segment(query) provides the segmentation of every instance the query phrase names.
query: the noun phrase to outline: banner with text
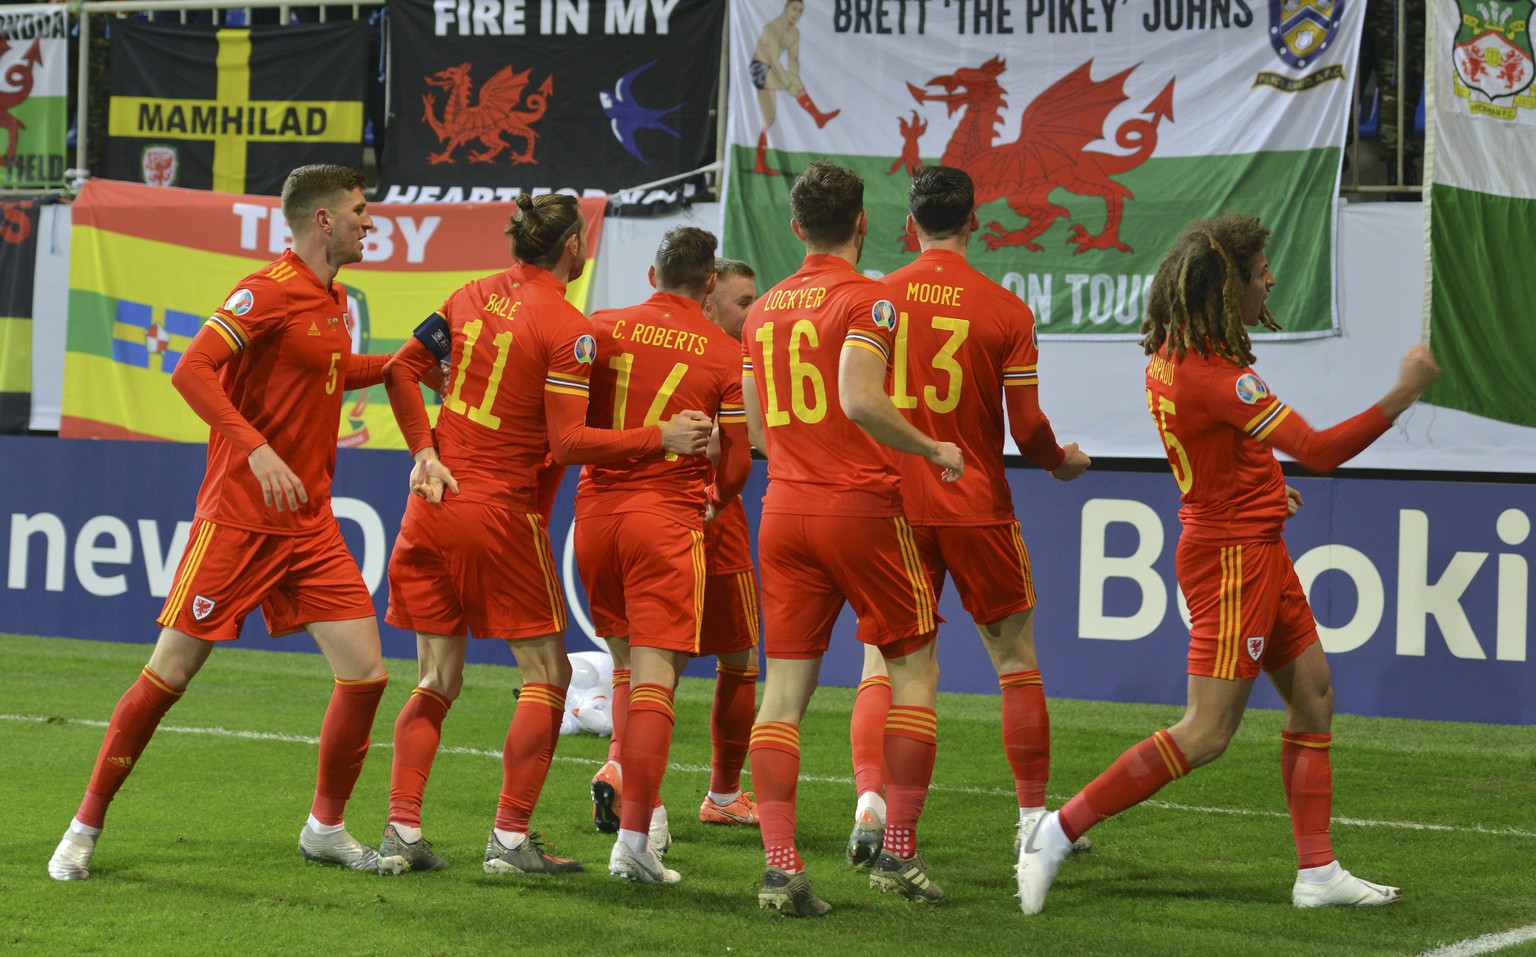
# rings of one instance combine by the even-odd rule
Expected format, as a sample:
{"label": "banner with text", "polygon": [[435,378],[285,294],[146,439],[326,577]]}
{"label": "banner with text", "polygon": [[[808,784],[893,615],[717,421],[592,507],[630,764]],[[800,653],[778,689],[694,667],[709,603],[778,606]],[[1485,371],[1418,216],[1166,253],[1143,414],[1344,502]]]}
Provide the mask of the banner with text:
{"label": "banner with text", "polygon": [[[275,198],[221,194],[94,180],[87,182],[73,208],[68,334],[60,434],[65,437],[128,438],[206,442],[209,430],[172,387],[169,374],[206,318],[242,279],[278,257],[292,240]],[[369,210],[376,229],[365,241],[363,262],[345,267],[336,280],[348,295],[354,351],[392,353],[459,285],[509,266],[509,242],[502,232],[517,207],[511,203],[404,205]],[[353,392],[339,424],[338,445],[345,447],[404,448],[383,386]],[[588,224],[589,254],[599,255],[604,203],[596,199],[580,201]],[[589,291],[590,270],[568,288],[568,298],[581,309]]]}
{"label": "banner with text", "polygon": [[55,188],[65,186],[69,33],[64,8],[57,6],[35,12],[0,12],[0,136],[5,146],[0,158],[0,189],[26,189]]}
{"label": "banner with text", "polygon": [[[1310,478],[1293,480],[1306,504],[1286,526],[1287,543],[1319,624],[1340,713],[1536,725],[1536,657],[1533,653],[1531,569],[1536,553],[1530,518],[1536,514],[1536,485],[1450,483]],[[0,436],[0,482],[30,490],[0,510],[0,599],[9,633],[148,642],[186,543],[205,457],[198,447]],[[1173,565],[1179,530],[1177,490],[1169,474],[1095,472],[1074,483],[1058,483],[1039,469],[1010,469],[1007,476],[1035,562],[1035,636],[1048,696],[1181,706],[1185,701],[1188,634]],[[340,450],[333,493],[334,510],[376,602],[385,654],[412,659],[415,635],[384,625],[386,563],[404,510],[410,459],[404,453]],[[997,695],[997,675],[953,588],[940,598],[940,690]],[[585,599],[574,566],[572,529],[577,471],[571,468],[554,502],[550,528],[571,614],[565,643],[572,650],[592,649]],[[858,685],[863,659],[853,614],[844,610],[820,673],[823,685]],[[269,641],[259,615],[250,616],[241,645],[313,651],[303,635]],[[470,641],[470,661],[513,664],[504,642]],[[766,469],[758,465],[742,499],[756,528]],[[1252,705],[1277,709],[1281,702],[1268,681],[1255,682]],[[691,663],[688,675],[713,678],[715,662],[707,656]]]}
{"label": "banner with text", "polygon": [[1428,35],[1429,138],[1427,209],[1430,259],[1429,334],[1443,374],[1426,397],[1432,403],[1520,425],[1536,427],[1536,387],[1529,372],[1536,363],[1536,326],[1531,321],[1531,263],[1536,260],[1536,188],[1529,175],[1529,159],[1536,155],[1536,52],[1529,27],[1536,5],[1529,0],[1503,5],[1470,0],[1434,0]]}
{"label": "banner with text", "polygon": [[0,433],[15,433],[28,431],[31,410],[33,297],[39,214],[39,207],[35,200],[0,202],[0,274],[6,281],[0,285]]}
{"label": "banner with text", "polygon": [[390,4],[392,63],[390,95],[394,113],[381,162],[381,196],[385,202],[510,200],[519,192],[571,190],[584,195],[616,194],[619,202],[666,204],[691,195],[691,184],[675,183],[644,193],[621,194],[625,190],[698,169],[714,160],[724,5],[716,0],[596,0],[580,4],[502,0],[399,0]]}
{"label": "banner with text", "polygon": [[233,29],[115,20],[111,32],[109,135],[106,176],[113,179],[238,193],[277,194],[290,170],[310,163],[333,163],[361,169],[363,160],[364,98],[368,69],[367,25],[363,21]]}
{"label": "banner with text", "polygon": [[1189,220],[1229,211],[1253,212],[1274,230],[1267,256],[1280,281],[1269,303],[1284,330],[1260,338],[1306,338],[1336,334],[1333,272],[1336,192],[1363,10],[1361,0],[1221,0],[1212,3],[1163,0],[1133,7],[1118,0],[996,0],[986,3],[742,2],[732,4],[724,246],[727,255],[749,260],[771,284],[797,268],[804,251],[789,229],[788,192],[795,176],[811,160],[828,157],[863,176],[870,227],[860,268],[879,276],[907,263],[916,247],[903,236],[910,171],[921,162],[964,168],[975,180],[983,231],[972,240],[971,261],[1032,306],[1041,336],[1136,338],[1151,280],[1163,255]]}

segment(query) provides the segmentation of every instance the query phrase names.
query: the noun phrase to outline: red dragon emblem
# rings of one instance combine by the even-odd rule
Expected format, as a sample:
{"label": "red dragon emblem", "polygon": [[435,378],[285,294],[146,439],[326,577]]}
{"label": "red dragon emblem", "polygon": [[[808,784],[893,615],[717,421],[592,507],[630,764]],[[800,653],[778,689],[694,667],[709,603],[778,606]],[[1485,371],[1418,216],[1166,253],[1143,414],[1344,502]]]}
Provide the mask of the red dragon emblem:
{"label": "red dragon emblem", "polygon": [[[1125,202],[1135,196],[1112,177],[1140,166],[1156,149],[1158,123],[1173,120],[1173,80],[1136,116],[1112,131],[1105,129],[1110,112],[1128,99],[1122,87],[1135,66],[1102,81],[1092,80],[1090,59],[1041,93],[1024,111],[1019,138],[1012,143],[995,143],[1007,92],[998,81],[1007,63],[996,55],[977,68],[967,68],[929,80],[925,87],[907,84],[918,103],[945,103],[950,114],[965,111],[942,155],[942,163],[966,170],[974,180],[978,205],[1002,198],[1027,222],[1020,228],[1009,230],[997,221],[989,222],[982,239],[990,250],[1017,245],[1038,252],[1044,247],[1035,242],[1058,218],[1071,214],[1048,198],[1057,187],[1078,195],[1101,197],[1106,204],[1106,224],[1098,235],[1075,223],[1068,236],[1077,253],[1095,250],[1133,251],[1118,238]],[[905,165],[910,171],[918,156],[916,140],[922,131],[915,114],[912,122],[900,122],[905,146],[891,172]],[[1087,150],[1088,145],[1111,136],[1120,148],[1134,151],[1124,156]]]}
{"label": "red dragon emblem", "polygon": [[[504,66],[480,87],[476,104],[470,105],[472,64],[464,63],[422,78],[427,86],[448,90],[440,118],[433,114],[437,99],[431,91],[423,94],[424,113],[422,122],[428,124],[444,147],[441,153],[429,153],[428,158],[432,164],[454,163],[453,151],[476,139],[485,149],[467,154],[470,163],[489,163],[511,146],[502,135],[524,138],[527,150],[509,156],[513,164],[535,163],[534,150],[537,134],[532,125],[544,115],[554,79],[549,75],[538,89],[524,100],[523,93],[530,81],[531,69],[515,74],[511,65]],[[528,108],[522,111],[513,110],[521,103]]]}
{"label": "red dragon emblem", "polygon": [[[8,167],[13,163],[17,151],[19,131],[26,126],[10,112],[11,108],[18,106],[28,98],[33,88],[33,74],[42,61],[39,40],[34,40],[31,46],[19,61],[11,65],[4,73],[4,81],[0,88],[0,128],[8,132],[8,140],[3,164]],[[0,33],[0,59],[11,48],[5,34]]]}

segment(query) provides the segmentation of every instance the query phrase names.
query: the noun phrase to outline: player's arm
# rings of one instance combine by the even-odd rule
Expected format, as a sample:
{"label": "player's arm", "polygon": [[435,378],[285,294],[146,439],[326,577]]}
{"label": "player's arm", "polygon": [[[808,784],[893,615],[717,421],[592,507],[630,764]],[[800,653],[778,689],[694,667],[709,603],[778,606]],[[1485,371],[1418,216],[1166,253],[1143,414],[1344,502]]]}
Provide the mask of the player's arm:
{"label": "player's arm", "polygon": [[262,489],[265,504],[278,510],[295,510],[308,499],[301,480],[271,447],[265,438],[234,406],[218,379],[218,369],[230,360],[249,340],[249,334],[227,318],[214,316],[200,329],[179,361],[171,377],[172,384],[199,417],[238,449],[246,453],[248,463]]}
{"label": "player's arm", "polygon": [[1395,417],[1407,409],[1438,376],[1439,369],[1426,347],[1417,344],[1404,356],[1398,382],[1379,402],[1353,417],[1325,430],[1315,430],[1298,414],[1274,397],[1241,426],[1252,437],[1291,456],[1308,469],[1321,474],[1327,474],[1365,449],[1389,428]]}
{"label": "player's arm", "polygon": [[420,387],[425,376],[440,377],[440,358],[435,350],[431,332],[442,331],[446,348],[447,325],[440,315],[435,314],[417,328],[428,335],[425,340],[414,335],[382,367],[381,378],[389,397],[391,408],[415,462],[408,480],[410,491],[433,505],[440,502],[445,488],[460,492],[451,470],[440,461]]}
{"label": "player's arm", "polygon": [[964,465],[958,445],[933,439],[914,426],[897,410],[885,388],[886,360],[872,348],[855,345],[851,341],[841,350],[838,374],[839,401],[844,414],[873,439],[896,450],[920,456],[944,469],[944,480],[953,481],[963,475]]}
{"label": "player's arm", "polygon": [[563,389],[574,388],[574,384],[562,383],[558,386],[546,386],[544,404],[551,455],[556,463],[563,465],[600,463],[662,452],[690,455],[705,453],[713,421],[697,410],[682,411],[665,423],[628,430],[597,429],[586,425],[587,403],[585,390],[575,393]]}
{"label": "player's arm", "polygon": [[1023,456],[1034,464],[1049,472],[1054,472],[1066,463],[1067,453],[1058,443],[1049,420],[1040,408],[1037,388],[1034,384],[1014,385],[1005,382],[1004,392],[1010,433]]}
{"label": "player's arm", "polygon": [[344,390],[350,390],[366,388],[382,383],[384,366],[393,356],[389,354],[354,354],[349,355],[344,369],[343,384]]}
{"label": "player's arm", "polygon": [[748,436],[744,421],[739,417],[726,418],[722,416],[718,429],[719,459],[716,467],[714,483],[707,489],[708,503],[717,513],[737,497],[744,487],[750,472],[751,460]]}

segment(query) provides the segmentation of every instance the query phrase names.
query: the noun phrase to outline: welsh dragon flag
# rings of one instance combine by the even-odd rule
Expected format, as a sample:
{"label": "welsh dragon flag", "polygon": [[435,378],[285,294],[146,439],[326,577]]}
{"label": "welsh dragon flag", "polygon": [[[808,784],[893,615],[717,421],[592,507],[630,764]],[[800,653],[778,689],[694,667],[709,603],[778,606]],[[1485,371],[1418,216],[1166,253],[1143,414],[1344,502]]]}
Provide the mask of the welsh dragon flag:
{"label": "welsh dragon flag", "polygon": [[1432,0],[1427,46],[1428,51],[1429,125],[1426,210],[1430,251],[1429,325],[1432,347],[1444,373],[1426,397],[1431,403],[1526,426],[1536,426],[1536,391],[1531,371],[1536,365],[1536,285],[1531,278],[1536,258],[1536,189],[1527,170],[1536,152],[1536,58],[1529,27],[1536,4],[1529,0]]}
{"label": "welsh dragon flag", "polygon": [[972,240],[971,261],[1030,303],[1043,336],[1135,338],[1153,273],[1170,244],[1191,219],[1229,211],[1255,212],[1275,231],[1267,253],[1279,281],[1270,303],[1290,339],[1337,334],[1333,289],[1335,199],[1363,10],[1361,0],[1162,0],[1134,5],[1113,0],[912,0],[871,4],[841,0],[742,0],[732,5],[724,250],[750,262],[770,284],[797,268],[804,252],[789,227],[788,192],[795,174],[813,159],[829,158],[863,175],[870,230],[860,267],[881,275],[909,262],[914,252],[902,241],[910,169],[921,161],[964,167],[976,180],[983,232]]}

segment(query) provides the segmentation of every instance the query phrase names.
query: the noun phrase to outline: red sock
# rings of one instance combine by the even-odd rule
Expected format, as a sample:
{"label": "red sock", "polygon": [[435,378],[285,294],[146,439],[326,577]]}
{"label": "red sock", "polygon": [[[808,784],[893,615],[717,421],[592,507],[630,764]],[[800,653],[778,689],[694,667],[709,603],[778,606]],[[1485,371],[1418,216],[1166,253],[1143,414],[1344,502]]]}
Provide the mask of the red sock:
{"label": "red sock", "polygon": [[898,857],[909,860],[917,851],[916,829],[931,781],[936,752],[936,712],[931,708],[895,705],[890,708],[884,735],[885,764],[888,770],[886,827],[884,847]]}
{"label": "red sock", "polygon": [[886,676],[874,676],[862,680],[857,690],[850,725],[850,738],[854,770],[856,795],[872,792],[883,795],[885,790],[885,738],[887,718],[891,708],[891,682]]}
{"label": "red sock", "polygon": [[1050,732],[1048,712],[1039,669],[999,675],[1001,694],[1002,734],[1006,756],[1014,775],[1018,804],[1022,808],[1045,807],[1050,760]]}
{"label": "red sock", "polygon": [[787,722],[759,722],[752,727],[750,751],[762,838],[768,864],[793,873],[804,868],[795,847],[796,799],[800,760],[799,727]]}
{"label": "red sock", "polygon": [[659,787],[665,771],[675,720],[672,691],[663,685],[647,683],[633,687],[621,763],[624,775],[624,789],[626,797],[620,809],[620,828],[641,833],[648,832],[653,809],[658,802]]}
{"label": "red sock", "polygon": [[442,724],[452,702],[436,691],[423,687],[416,687],[399,714],[395,727],[389,811],[389,821],[419,828],[424,791],[440,742]]}
{"label": "red sock", "polygon": [[1298,857],[1298,867],[1303,869],[1324,866],[1335,860],[1330,834],[1332,788],[1330,750],[1331,734],[1282,732],[1282,774]]}
{"label": "red sock", "polygon": [[546,779],[559,735],[559,729],[565,710],[565,690],[552,684],[530,683],[522,687],[515,714],[508,731],[503,750],[503,782],[498,802],[495,826],[505,831],[526,833],[529,829],[529,821]]}
{"label": "red sock", "polygon": [[319,757],[316,789],[310,813],[322,824],[337,825],[342,824],[344,808],[360,775],[369,746],[369,736],[379,703],[388,681],[387,675],[374,679],[352,680],[336,679],[332,696],[323,720],[319,744]]}
{"label": "red sock", "polygon": [[630,691],[631,673],[630,669],[615,669],[612,678],[612,689],[609,702],[609,707],[613,728],[607,760],[619,764],[622,747],[622,739],[630,706]]}
{"label": "red sock", "polygon": [[718,794],[728,794],[740,789],[740,775],[750,742],[750,733],[754,715],[756,683],[759,669],[717,664],[717,675],[711,715],[711,738],[712,750],[710,790]]}
{"label": "red sock", "polygon": [[1061,809],[1059,819],[1067,839],[1075,840],[1095,824],[1150,797],[1168,783],[1187,774],[1191,768],[1168,731],[1161,730],[1127,750],[1107,769],[1091,782]]}
{"label": "red sock", "polygon": [[173,689],[146,666],[136,681],[121,697],[112,715],[85,793],[76,816],[81,823],[96,828],[103,827],[106,810],[144,750],[163,716],[179,699],[186,689]]}

